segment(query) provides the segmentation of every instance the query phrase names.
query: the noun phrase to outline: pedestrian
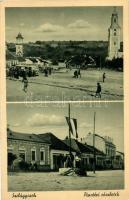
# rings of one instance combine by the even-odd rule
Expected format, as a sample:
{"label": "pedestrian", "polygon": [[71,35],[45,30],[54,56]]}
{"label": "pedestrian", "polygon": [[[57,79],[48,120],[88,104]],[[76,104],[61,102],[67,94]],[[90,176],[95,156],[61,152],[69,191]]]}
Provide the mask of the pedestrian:
{"label": "pedestrian", "polygon": [[48,69],[46,68],[44,69],[45,77],[48,77]]}
{"label": "pedestrian", "polygon": [[27,73],[25,69],[23,69],[22,68],[21,75],[23,79],[27,77]]}
{"label": "pedestrian", "polygon": [[103,82],[105,82],[106,74],[104,71],[103,76]]}
{"label": "pedestrian", "polygon": [[101,86],[99,82],[97,84],[97,88],[96,92],[95,97],[97,97],[101,98]]}
{"label": "pedestrian", "polygon": [[31,66],[30,68],[29,66],[28,77],[32,77],[33,74]]}
{"label": "pedestrian", "polygon": [[49,68],[49,74],[50,76],[52,72],[52,68],[50,66]]}
{"label": "pedestrian", "polygon": [[22,79],[24,80],[22,81],[24,85],[23,87],[23,91],[26,92],[27,92],[28,82],[28,80],[26,76]]}
{"label": "pedestrian", "polygon": [[81,72],[79,67],[78,71],[78,75],[81,79]]}
{"label": "pedestrian", "polygon": [[72,77],[77,78],[78,78],[78,71],[76,69],[74,72],[74,76]]}

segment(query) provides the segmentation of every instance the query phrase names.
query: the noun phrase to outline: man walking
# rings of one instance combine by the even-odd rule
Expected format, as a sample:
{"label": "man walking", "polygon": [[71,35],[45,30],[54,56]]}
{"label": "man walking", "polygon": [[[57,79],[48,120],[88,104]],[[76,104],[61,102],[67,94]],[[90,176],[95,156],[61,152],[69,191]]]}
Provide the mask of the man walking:
{"label": "man walking", "polygon": [[103,84],[105,82],[106,74],[104,71],[103,76]]}
{"label": "man walking", "polygon": [[81,72],[79,67],[78,71],[78,75],[81,79]]}
{"label": "man walking", "polygon": [[24,77],[23,78],[23,85],[24,83],[23,90],[25,92],[27,92],[28,82],[28,80],[26,76]]}
{"label": "man walking", "polygon": [[101,86],[99,82],[97,84],[97,88],[96,92],[95,97],[97,97],[101,98]]}

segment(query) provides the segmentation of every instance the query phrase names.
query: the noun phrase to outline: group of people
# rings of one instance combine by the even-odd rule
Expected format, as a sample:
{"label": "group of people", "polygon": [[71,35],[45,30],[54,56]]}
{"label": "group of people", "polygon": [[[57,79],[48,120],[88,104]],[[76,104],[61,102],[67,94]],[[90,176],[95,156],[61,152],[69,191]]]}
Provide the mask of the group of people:
{"label": "group of people", "polygon": [[52,74],[52,72],[53,68],[51,67],[46,67],[43,71],[43,72],[46,78],[47,77],[49,77],[47,76]]}
{"label": "group of people", "polygon": [[[36,72],[30,67],[30,68],[27,67],[23,68],[15,66],[11,66],[13,67],[7,68],[7,76],[11,78],[18,79],[21,77],[22,79],[23,84],[24,82],[23,91],[26,92],[27,92],[28,82],[28,77],[32,77],[36,76]],[[102,88],[100,83],[98,81],[97,85],[96,94],[95,92],[95,97],[97,97],[101,98],[101,94]],[[43,72],[45,77],[47,77],[52,74],[52,69],[53,71],[52,67],[47,67],[45,68],[44,68]],[[73,78],[81,78],[81,72],[80,68],[74,71],[74,75]],[[102,76],[102,81],[104,84],[106,77],[106,73],[104,72]]]}
{"label": "group of people", "polygon": [[7,72],[7,76],[12,79],[20,79],[21,77],[23,84],[23,91],[26,92],[27,92],[28,82],[28,78],[26,77],[32,77],[36,76],[34,72],[31,68],[25,68],[27,67],[23,68],[15,66],[11,66],[13,67],[8,68]]}
{"label": "group of people", "polygon": [[[101,94],[102,88],[100,83],[98,81],[97,83],[97,87],[95,95],[95,97],[101,98]],[[79,69],[74,71],[74,75],[73,78],[77,78],[80,77],[81,79],[81,74],[80,67]],[[104,84],[106,77],[106,73],[104,72],[102,76],[102,81]]]}
{"label": "group of people", "polygon": [[37,75],[35,70],[34,70],[30,67],[24,67],[24,68],[17,66],[12,66],[8,68],[7,69],[7,74],[6,72],[7,76],[8,77],[16,79],[20,79],[18,78],[25,76],[26,73],[26,76],[31,77],[33,77]]}
{"label": "group of people", "polygon": [[81,79],[81,72],[79,68],[78,70],[76,70],[75,69],[73,78],[77,78],[80,77]]}

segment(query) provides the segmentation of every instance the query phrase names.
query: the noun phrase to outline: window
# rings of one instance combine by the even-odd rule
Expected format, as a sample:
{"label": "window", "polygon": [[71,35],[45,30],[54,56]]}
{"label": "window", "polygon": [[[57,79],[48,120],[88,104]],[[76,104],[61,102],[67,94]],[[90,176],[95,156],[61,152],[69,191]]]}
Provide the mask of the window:
{"label": "window", "polygon": [[31,159],[32,163],[36,161],[37,160],[36,155],[36,147],[33,147],[31,150]]}
{"label": "window", "polygon": [[40,160],[43,161],[44,161],[44,151],[41,151],[40,154]]}
{"label": "window", "polygon": [[19,153],[19,157],[22,158],[23,161],[25,161],[25,151],[20,151]]}
{"label": "window", "polygon": [[116,36],[116,32],[114,32],[114,36]]}
{"label": "window", "polygon": [[22,158],[23,161],[26,161],[26,152],[24,146],[20,146],[19,149],[19,157]]}
{"label": "window", "polygon": [[13,145],[9,145],[8,148],[8,152],[13,153],[13,149],[14,149]]}
{"label": "window", "polygon": [[44,165],[45,163],[45,150],[43,146],[41,149],[40,147],[40,165]]}
{"label": "window", "polygon": [[114,45],[116,45],[116,42],[114,42]]}
{"label": "window", "polygon": [[35,161],[36,159],[36,153],[33,149],[31,153],[32,153],[32,161]]}

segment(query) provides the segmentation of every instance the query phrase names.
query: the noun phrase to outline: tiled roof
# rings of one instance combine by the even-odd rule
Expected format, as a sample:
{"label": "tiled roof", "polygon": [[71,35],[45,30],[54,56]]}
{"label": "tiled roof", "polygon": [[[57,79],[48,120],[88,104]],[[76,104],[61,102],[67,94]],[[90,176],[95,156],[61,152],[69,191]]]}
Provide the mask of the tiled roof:
{"label": "tiled roof", "polygon": [[7,132],[7,137],[8,139],[19,140],[28,141],[32,142],[45,143],[49,144],[49,142],[44,139],[39,137],[38,135],[34,134],[22,133],[16,132],[9,130]]}
{"label": "tiled roof", "polygon": [[[79,146],[77,144],[76,140],[72,139],[71,140],[71,146],[76,152],[81,153]],[[69,146],[70,146],[70,140],[69,139],[66,139],[62,141]]]}
{"label": "tiled roof", "polygon": [[[93,155],[94,151],[94,147],[86,144],[84,144],[74,139],[71,139],[71,147],[79,153],[92,153]],[[105,155],[105,154],[96,148],[95,147],[95,151],[97,155]],[[70,141],[69,143],[69,139],[67,139],[63,141],[68,145],[69,145]]]}
{"label": "tiled roof", "polygon": [[17,60],[17,55],[16,57],[15,53],[11,52],[8,50],[6,50],[6,60]]}
{"label": "tiled roof", "polygon": [[67,145],[61,140],[51,133],[47,133],[43,134],[39,134],[39,136],[43,139],[44,139],[51,144],[51,149],[62,150],[70,151],[69,150],[69,146]]}
{"label": "tiled roof", "polygon": [[92,150],[90,151],[94,152],[94,148],[97,155],[104,155],[102,156],[106,155],[101,151],[96,148],[92,147],[94,146],[88,145],[87,146]]}
{"label": "tiled roof", "polygon": [[30,60],[34,63],[35,63],[39,62],[35,59],[37,58],[34,58],[30,57],[29,60]]}
{"label": "tiled roof", "polygon": [[21,62],[25,62],[26,61],[24,57],[18,57],[18,61]]}
{"label": "tiled roof", "polygon": [[[75,152],[82,153],[92,153],[91,149],[86,145],[85,145],[74,139],[71,139],[71,147],[75,150],[77,151]],[[68,145],[70,145],[70,143],[69,139],[65,139],[64,142]]]}

